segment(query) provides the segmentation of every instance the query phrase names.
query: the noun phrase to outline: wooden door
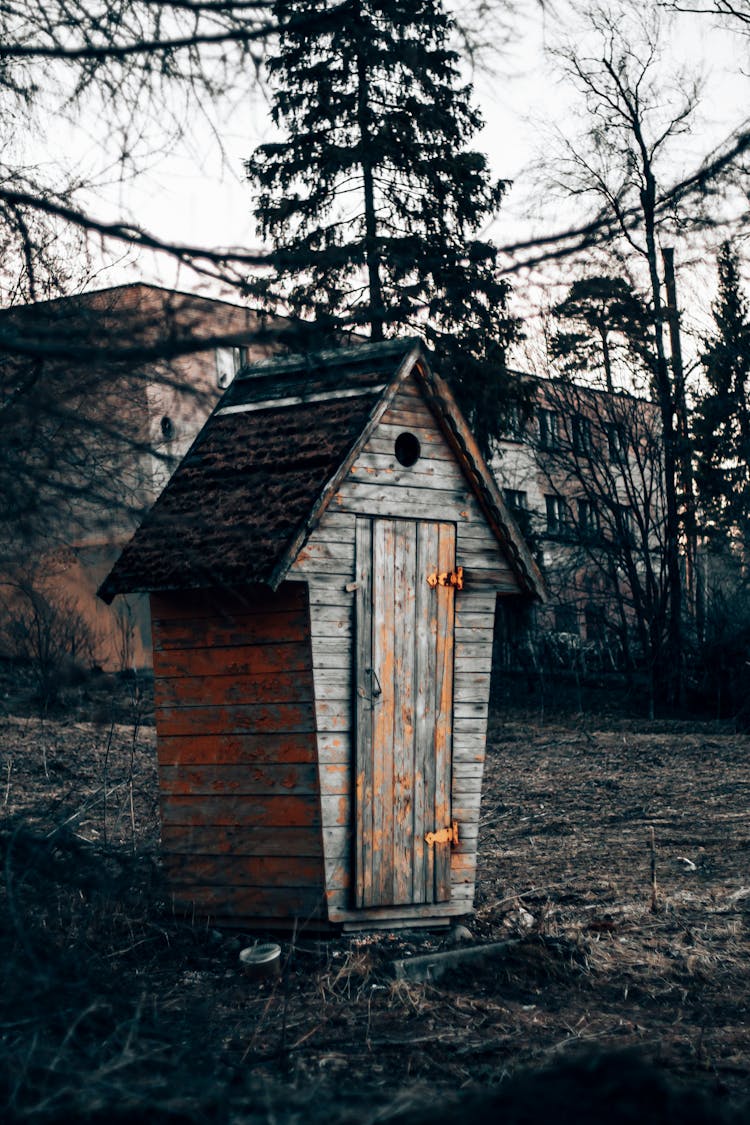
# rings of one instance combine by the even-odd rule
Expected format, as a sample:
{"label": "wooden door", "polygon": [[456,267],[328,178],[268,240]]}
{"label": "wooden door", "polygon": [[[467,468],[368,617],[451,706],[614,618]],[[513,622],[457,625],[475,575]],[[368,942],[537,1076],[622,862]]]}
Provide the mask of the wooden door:
{"label": "wooden door", "polygon": [[428,584],[428,575],[455,569],[455,528],[454,524],[396,519],[358,518],[356,534],[357,600],[356,631],[356,906],[361,907],[439,902],[450,899],[450,841],[427,844],[426,834],[450,826],[453,684],[454,590],[448,586]]}

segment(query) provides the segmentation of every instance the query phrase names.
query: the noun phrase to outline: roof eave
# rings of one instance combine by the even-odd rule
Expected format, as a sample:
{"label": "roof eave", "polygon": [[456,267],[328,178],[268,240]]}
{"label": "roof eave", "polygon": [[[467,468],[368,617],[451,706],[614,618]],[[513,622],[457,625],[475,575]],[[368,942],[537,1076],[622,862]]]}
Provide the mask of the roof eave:
{"label": "roof eave", "polygon": [[409,349],[400,362],[396,371],[374,405],[367,422],[339,467],[320,492],[309,514],[289,541],[288,545],[272,573],[269,584],[275,591],[288,575],[298,555],[317,526],[350,469],[393,399],[401,384],[424,355],[421,344],[417,341]]}

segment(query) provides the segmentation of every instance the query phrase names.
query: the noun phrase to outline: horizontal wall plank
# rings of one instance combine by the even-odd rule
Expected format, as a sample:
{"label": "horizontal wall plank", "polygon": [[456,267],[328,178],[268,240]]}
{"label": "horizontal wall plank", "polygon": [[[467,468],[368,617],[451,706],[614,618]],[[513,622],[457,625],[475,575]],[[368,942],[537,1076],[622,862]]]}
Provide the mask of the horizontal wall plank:
{"label": "horizontal wall plank", "polygon": [[483,768],[480,763],[466,762],[454,762],[453,769],[453,775],[454,781],[459,778],[482,778]]}
{"label": "horizontal wall plank", "polygon": [[171,736],[159,735],[157,739],[159,764],[164,766],[221,763],[225,764],[290,763],[311,763],[316,761],[315,739],[313,732],[301,732],[294,734],[233,734],[197,736]]}
{"label": "horizontal wall plank", "polygon": [[341,575],[329,576],[324,583],[317,578],[313,579],[310,575],[311,581],[310,601],[311,613],[321,606],[345,608],[350,608],[353,604],[353,591],[346,590],[347,582]]}
{"label": "horizontal wall plank", "polygon": [[397,488],[408,487],[425,489],[464,490],[467,486],[467,482],[457,465],[452,461],[424,458],[420,458],[413,466],[407,467],[402,466],[393,458],[375,454],[362,454],[352,467],[346,482],[357,482],[374,485],[379,484]]}
{"label": "horizontal wall plank", "polygon": [[340,508],[365,515],[386,516],[396,513],[404,518],[425,519],[440,521],[452,520],[456,522],[471,519],[470,494],[464,489],[424,489],[404,486],[395,488],[375,483],[347,481],[333,499]]}
{"label": "horizontal wall plank", "polygon": [[[397,464],[394,448],[396,439],[400,433],[404,431],[405,427],[394,425],[386,425],[381,423],[374,434],[368,439],[367,448],[368,452],[392,457],[393,461]],[[432,435],[432,441],[427,441],[423,427],[417,427],[413,432],[417,436],[424,451],[429,455],[430,459],[439,459],[447,461],[453,461],[455,456],[448,446],[443,442],[438,434]]]}
{"label": "horizontal wall plank", "polygon": [[465,797],[481,796],[482,782],[482,777],[479,775],[470,777],[454,777],[452,783],[452,798],[455,803],[460,804],[465,804]]}
{"label": "horizontal wall plank", "polygon": [[261,828],[316,827],[321,823],[320,802],[317,796],[289,795],[268,795],[261,798],[229,796],[206,796],[196,797],[163,795],[161,800],[162,820],[165,827],[180,825],[197,827],[224,826]]}
{"label": "horizontal wall plank", "polygon": [[488,712],[488,708],[486,703],[465,703],[457,702],[454,707],[454,719],[459,724],[463,720],[477,719],[486,721]]}
{"label": "horizontal wall plank", "polygon": [[157,678],[154,685],[154,700],[156,709],[173,708],[193,709],[197,707],[254,704],[299,703],[312,702],[314,695],[312,675],[298,672],[276,673],[266,675],[212,676]]}
{"label": "horizontal wall plank", "polygon": [[157,728],[163,736],[243,733],[293,733],[314,730],[313,703],[279,704],[191,707],[186,708],[172,707],[158,708],[156,714]]}
{"label": "horizontal wall plank", "polygon": [[320,732],[317,737],[318,757],[321,765],[346,764],[352,761],[352,743],[349,731],[339,731],[337,732]]}
{"label": "horizontal wall plank", "polygon": [[344,826],[328,827],[323,829],[324,849],[327,863],[330,862],[334,864],[347,863],[351,854],[352,844],[352,829],[350,825]]}
{"label": "horizontal wall plank", "polygon": [[158,621],[207,618],[216,620],[231,619],[236,615],[254,614],[261,610],[265,616],[292,611],[303,611],[306,605],[304,584],[285,581],[275,593],[266,586],[251,586],[232,589],[225,587],[210,589],[157,593],[151,595],[152,619]]}
{"label": "horizontal wall plank", "polygon": [[348,827],[351,822],[351,799],[349,793],[335,796],[323,795],[320,799],[322,822],[323,828],[340,827]]}
{"label": "horizontal wall plank", "polygon": [[352,722],[351,707],[348,701],[322,700],[316,705],[316,715],[317,731],[324,732],[347,731],[351,729]]}
{"label": "horizontal wall plank", "polygon": [[453,852],[451,859],[451,882],[453,886],[464,884],[474,884],[476,877],[476,860],[472,855],[457,853]]}
{"label": "horizontal wall plank", "polygon": [[255,826],[215,825],[205,826],[166,824],[162,828],[162,847],[165,852],[209,855],[290,856],[323,857],[323,836],[320,827],[305,827],[285,825],[269,831],[266,827]]}
{"label": "horizontal wall plank", "polygon": [[306,635],[307,621],[307,611],[300,610],[287,613],[232,616],[231,620],[209,619],[187,619],[166,623],[153,621],[154,648],[156,652],[185,649],[236,647],[258,644],[286,644],[302,641]]}
{"label": "horizontal wall plank", "polygon": [[209,885],[173,889],[172,897],[176,908],[191,913],[193,909],[202,914],[207,914],[221,921],[251,922],[255,919],[291,919],[296,917],[301,921],[325,917],[325,895],[312,888],[213,887]]}
{"label": "horizontal wall plank", "polygon": [[209,650],[205,648],[159,651],[154,654],[154,672],[156,677],[162,678],[205,676],[248,676],[288,671],[308,671],[311,667],[310,647],[306,640],[292,643],[256,644],[225,647]]}
{"label": "horizontal wall plank", "polygon": [[352,781],[349,762],[330,764],[321,764],[319,768],[320,788],[323,795],[346,795],[350,793],[352,785]]}
{"label": "horizontal wall plank", "polygon": [[200,796],[214,794],[220,795],[257,796],[282,793],[315,795],[318,791],[318,774],[316,764],[172,766],[159,766],[160,789],[162,793]]}
{"label": "horizontal wall plank", "polygon": [[299,553],[295,561],[295,569],[300,572],[311,571],[316,572],[323,568],[329,573],[346,573],[353,570],[354,562],[354,543],[330,541],[322,541],[313,535]]}
{"label": "horizontal wall plank", "polygon": [[300,888],[310,887],[319,894],[323,891],[324,879],[322,856],[314,857],[292,855],[268,856],[249,856],[201,854],[188,855],[166,853],[164,857],[164,867],[171,884],[183,888],[196,884],[215,887],[242,886],[262,888],[273,887]]}

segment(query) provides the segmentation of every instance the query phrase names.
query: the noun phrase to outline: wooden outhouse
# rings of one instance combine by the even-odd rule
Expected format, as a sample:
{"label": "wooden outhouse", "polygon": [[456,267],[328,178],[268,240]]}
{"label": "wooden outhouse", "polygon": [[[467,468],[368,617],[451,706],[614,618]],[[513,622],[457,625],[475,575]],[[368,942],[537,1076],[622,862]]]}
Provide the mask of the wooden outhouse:
{"label": "wooden outhouse", "polygon": [[105,600],[135,590],[151,591],[156,711],[164,860],[176,902],[227,924],[364,928],[443,924],[472,910],[496,595],[540,595],[541,578],[446,384],[433,373],[418,342],[401,340],[263,362],[238,375],[100,590]]}

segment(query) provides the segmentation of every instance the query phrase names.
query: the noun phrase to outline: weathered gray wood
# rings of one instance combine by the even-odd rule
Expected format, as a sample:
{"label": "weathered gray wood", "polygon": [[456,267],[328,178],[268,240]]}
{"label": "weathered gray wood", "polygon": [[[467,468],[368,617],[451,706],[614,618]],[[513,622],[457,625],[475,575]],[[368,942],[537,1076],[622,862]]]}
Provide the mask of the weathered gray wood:
{"label": "weathered gray wood", "polygon": [[414,779],[414,826],[413,889],[415,902],[431,902],[433,876],[432,855],[425,841],[425,832],[433,830],[434,787],[433,734],[435,715],[435,650],[436,622],[432,615],[433,593],[425,578],[437,564],[437,529],[434,524],[418,523],[416,531],[416,562],[415,573],[418,578],[415,587],[415,679],[416,689],[415,712]]}
{"label": "weathered gray wood", "polygon": [[[449,586],[438,586],[435,591],[437,595],[436,696],[436,711],[434,751],[435,755],[435,823],[438,830],[449,826],[451,820],[450,791],[452,739],[452,721],[454,708],[453,691],[453,662],[455,589]],[[435,901],[447,901],[450,897],[450,864],[451,844],[447,841],[434,844]],[[438,569],[439,573],[452,571],[455,564],[455,529],[452,524],[442,523],[438,529]]]}
{"label": "weathered gray wood", "polygon": [[394,659],[393,682],[394,707],[393,736],[394,780],[393,805],[393,902],[398,904],[413,903],[413,849],[414,835],[413,812],[415,762],[414,745],[415,636],[419,626],[415,619],[416,547],[416,525],[402,521],[396,525],[394,564],[393,624],[394,630]]}
{"label": "weathered gray wood", "polygon": [[[395,442],[400,433],[404,431],[404,427],[390,424],[381,424],[377,431],[370,439],[367,445],[367,452],[392,458],[394,463],[398,464],[395,455]],[[433,460],[453,461],[455,455],[449,447],[441,439],[441,434],[431,434],[426,428],[418,427],[411,430],[419,440],[424,454]]]}
{"label": "weathered gray wood", "polygon": [[465,947],[397,960],[392,963],[391,970],[395,978],[414,981],[436,981],[442,979],[451,970],[463,966],[478,967],[506,956],[520,944],[517,938],[505,941],[479,946]]}
{"label": "weathered gray wood", "polygon": [[483,767],[481,763],[456,761],[454,757],[453,772],[454,781],[460,778],[482,778]]}
{"label": "weathered gray wood", "polygon": [[373,672],[376,678],[373,690],[373,777],[374,799],[373,834],[373,878],[372,895],[363,905],[391,904],[392,900],[394,876],[393,826],[394,770],[393,752],[395,696],[394,637],[396,625],[394,598],[396,520],[377,519],[373,525]]}
{"label": "weathered gray wood", "polygon": [[347,574],[352,570],[354,562],[354,547],[353,543],[330,540],[323,540],[316,537],[310,539],[300,552],[294,564],[294,571],[302,573],[309,571],[315,573],[324,570],[328,573],[336,573]]}
{"label": "weathered gray wood", "polygon": [[372,899],[372,851],[374,807],[372,694],[373,682],[373,659],[372,612],[373,598],[372,575],[373,535],[372,520],[364,518],[356,521],[356,592],[355,713],[356,758],[355,763],[355,810],[356,820],[355,893],[357,906],[365,905]]}
{"label": "weathered gray wood", "polygon": [[430,919],[465,915],[471,911],[473,902],[473,891],[470,886],[460,885],[455,888],[450,902],[442,903],[438,906],[428,903],[409,906],[389,907],[375,907],[364,910],[351,910],[344,907],[345,896],[329,900],[329,917],[331,921],[356,923],[359,928],[367,927],[370,923],[403,921],[422,922],[427,925]]}
{"label": "weathered gray wood", "polygon": [[352,764],[352,739],[349,731],[319,733],[317,738],[318,756],[319,761],[322,765],[343,763]]}
{"label": "weathered gray wood", "polygon": [[348,701],[334,700],[318,700],[316,707],[316,728],[318,732],[344,732],[351,730],[351,709]]}
{"label": "weathered gray wood", "polygon": [[342,508],[358,514],[373,514],[383,518],[390,512],[397,511],[405,518],[439,520],[447,516],[458,521],[470,519],[471,496],[469,492],[461,489],[422,489],[409,486],[392,487],[386,484],[357,481],[346,481],[336,498]]}
{"label": "weathered gray wood", "polygon": [[[416,488],[451,490],[463,490],[466,486],[465,479],[453,460],[443,460],[427,456],[421,457],[414,465],[407,467],[403,466],[393,457],[382,454],[368,453],[361,456],[350,472],[348,479],[353,482],[387,485],[391,487],[410,486]],[[499,545],[495,539],[497,550],[497,561],[502,561]],[[484,545],[485,540],[479,542]]]}

